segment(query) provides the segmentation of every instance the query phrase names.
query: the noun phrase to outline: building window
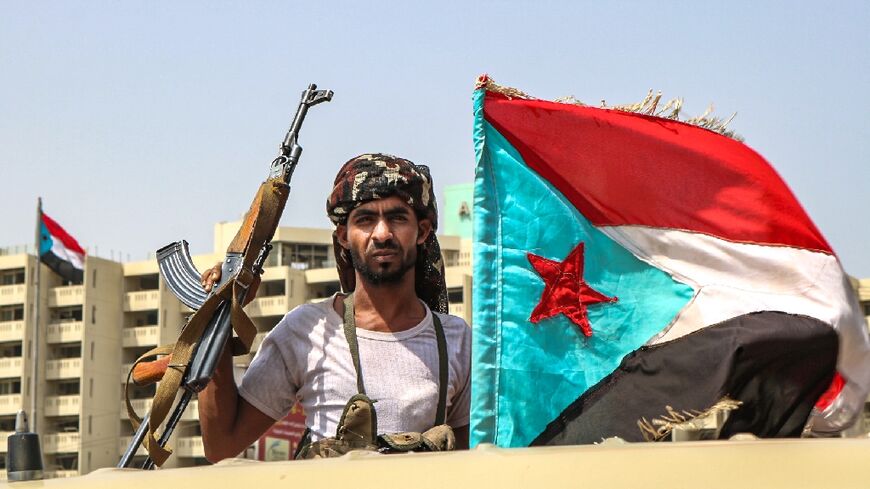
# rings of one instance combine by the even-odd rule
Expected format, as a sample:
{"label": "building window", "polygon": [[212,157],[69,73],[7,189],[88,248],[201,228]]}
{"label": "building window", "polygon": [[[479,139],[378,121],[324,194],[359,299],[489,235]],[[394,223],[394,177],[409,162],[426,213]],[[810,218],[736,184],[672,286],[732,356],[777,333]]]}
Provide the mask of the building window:
{"label": "building window", "polygon": [[73,322],[82,321],[83,313],[81,306],[69,306],[71,307],[56,308],[51,311],[53,322]]}
{"label": "building window", "polygon": [[459,266],[459,250],[442,250],[442,253],[445,267]]}
{"label": "building window", "polygon": [[20,380],[2,380],[0,383],[0,395],[21,394],[21,384]]}
{"label": "building window", "polygon": [[462,201],[460,205],[458,213],[461,220],[462,219],[470,219],[471,217],[471,212],[467,202],[466,201]]}
{"label": "building window", "polygon": [[0,271],[0,286],[21,284],[25,284],[25,272],[24,267],[20,269],[5,270]]}
{"label": "building window", "polygon": [[12,344],[0,346],[0,358],[11,357],[21,357],[23,349],[21,343]]}
{"label": "building window", "polygon": [[[55,461],[56,464],[59,465],[61,470],[78,470],[78,455],[70,455],[64,454],[56,456]],[[77,426],[72,430],[61,430],[59,431],[73,432],[77,432],[78,430]]]}
{"label": "building window", "polygon": [[92,288],[96,288],[97,280],[97,271],[95,268],[92,272]]}
{"label": "building window", "polygon": [[57,359],[74,358],[81,358],[82,354],[82,348],[80,344],[70,344],[68,345],[60,346],[53,349],[54,355],[51,357]]}
{"label": "building window", "polygon": [[23,320],[24,307],[21,305],[12,306],[0,307],[0,322],[9,321],[18,321]]}
{"label": "building window", "polygon": [[271,281],[263,282],[260,286],[258,292],[258,296],[263,297],[284,296],[286,293],[286,285],[285,280],[277,280],[275,281]]}
{"label": "building window", "polygon": [[56,395],[66,396],[67,395],[76,395],[80,394],[80,385],[78,380],[74,380],[72,381],[58,381],[55,387],[56,391]]}
{"label": "building window", "polygon": [[864,312],[864,313],[866,316],[870,316],[870,302],[866,302],[863,304]]}
{"label": "building window", "polygon": [[460,286],[456,288],[452,288],[448,289],[448,302],[452,304],[455,303],[462,303],[464,298],[463,294],[463,290]]}
{"label": "building window", "polygon": [[140,277],[140,290],[159,290],[159,274],[152,274],[150,275],[144,275]]}
{"label": "building window", "polygon": [[92,324],[96,324],[96,306],[94,305],[92,305],[91,320]]}
{"label": "building window", "polygon": [[306,270],[312,268],[325,268],[329,266],[330,258],[330,245],[303,243],[279,243],[277,251],[279,255],[277,262],[278,264],[300,270]]}

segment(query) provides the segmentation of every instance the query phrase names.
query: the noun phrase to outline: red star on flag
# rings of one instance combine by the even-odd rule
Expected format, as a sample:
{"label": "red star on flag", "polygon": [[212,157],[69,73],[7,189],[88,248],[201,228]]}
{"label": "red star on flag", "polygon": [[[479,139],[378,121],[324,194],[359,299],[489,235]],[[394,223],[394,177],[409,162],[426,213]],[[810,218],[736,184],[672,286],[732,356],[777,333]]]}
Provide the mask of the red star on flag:
{"label": "red star on flag", "polygon": [[599,303],[612,303],[618,301],[617,297],[609,297],[593,289],[583,280],[584,264],[584,243],[580,242],[562,262],[552,260],[527,252],[528,260],[542,278],[546,285],[540,300],[530,316],[529,320],[535,324],[544,319],[563,314],[579,327],[586,337],[592,336],[592,330],[588,319],[587,306]]}

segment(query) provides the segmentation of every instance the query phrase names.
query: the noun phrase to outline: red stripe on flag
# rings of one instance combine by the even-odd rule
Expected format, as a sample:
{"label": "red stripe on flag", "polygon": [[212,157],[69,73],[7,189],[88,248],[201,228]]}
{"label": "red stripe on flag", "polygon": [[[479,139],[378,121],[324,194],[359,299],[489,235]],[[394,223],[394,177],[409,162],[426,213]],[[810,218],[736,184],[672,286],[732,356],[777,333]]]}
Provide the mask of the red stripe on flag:
{"label": "red stripe on flag", "polygon": [[44,213],[42,213],[43,222],[51,235],[56,238],[61,240],[66,249],[84,256],[85,252],[84,250],[73,237],[66,232],[59,224]]}
{"label": "red stripe on flag", "polygon": [[624,112],[535,100],[508,99],[500,94],[487,92],[484,107],[485,117],[521,154],[527,164],[558,188],[585,217],[597,226],[636,225],[694,231],[737,242],[784,245],[832,253],[831,248],[781,178],[760,155],[740,142],[705,129],[676,121]]}
{"label": "red stripe on flag", "polygon": [[817,400],[815,406],[818,410],[823,411],[832,404],[842,391],[845,385],[845,379],[841,376],[839,372],[836,372],[831,384],[824,394]]}

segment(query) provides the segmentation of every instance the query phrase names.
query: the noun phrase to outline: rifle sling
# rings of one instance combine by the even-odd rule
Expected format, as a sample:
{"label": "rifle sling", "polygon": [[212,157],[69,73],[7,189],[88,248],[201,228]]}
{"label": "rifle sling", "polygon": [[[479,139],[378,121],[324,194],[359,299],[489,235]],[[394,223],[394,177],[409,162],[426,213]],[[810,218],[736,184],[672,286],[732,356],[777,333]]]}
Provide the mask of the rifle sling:
{"label": "rifle sling", "polygon": [[[173,404],[196,345],[209,322],[221,304],[226,302],[230,308],[231,325],[239,339],[231,345],[234,355],[248,353],[256,333],[256,328],[239,301],[245,297],[255,276],[253,265],[260,251],[272,239],[289,193],[289,186],[280,179],[271,179],[261,185],[241,228],[227,252],[243,252],[244,256],[241,270],[210,296],[189,320],[175,343],[158,347],[149,351],[136,360],[133,367],[146,358],[171,353],[172,361],[158,385],[148,421],[149,426],[143,444],[156,465],[161,466],[173,451],[168,447],[160,447],[155,435],[156,430],[166,418]],[[132,407],[129,397],[129,385],[132,373],[131,367],[125,388],[125,398],[127,410],[133,429],[137,430],[142,421]]]}

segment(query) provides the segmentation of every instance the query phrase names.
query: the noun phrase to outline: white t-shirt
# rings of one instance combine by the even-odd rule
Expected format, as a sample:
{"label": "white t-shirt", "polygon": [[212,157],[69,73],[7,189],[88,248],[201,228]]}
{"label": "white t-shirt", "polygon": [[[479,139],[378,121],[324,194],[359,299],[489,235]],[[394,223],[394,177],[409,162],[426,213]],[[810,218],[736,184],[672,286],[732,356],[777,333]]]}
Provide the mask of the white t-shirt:
{"label": "white t-shirt", "polygon": [[[333,298],[318,303],[301,305],[290,311],[264,339],[239,387],[239,394],[253,406],[276,420],[284,417],[298,400],[306,413],[306,424],[311,429],[313,440],[336,435],[337,426],[346,403],[357,391],[356,373],[343,329],[343,320],[333,308]],[[439,364],[436,338],[431,311],[426,306],[426,316],[418,325],[398,333],[377,332],[356,328],[365,392],[374,402],[379,434],[412,431],[422,432],[434,426],[438,397]],[[448,359],[447,423],[455,428],[469,424],[471,330],[463,319],[449,315],[439,314],[447,342]]]}

